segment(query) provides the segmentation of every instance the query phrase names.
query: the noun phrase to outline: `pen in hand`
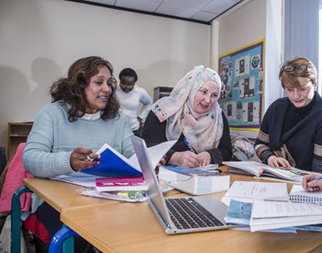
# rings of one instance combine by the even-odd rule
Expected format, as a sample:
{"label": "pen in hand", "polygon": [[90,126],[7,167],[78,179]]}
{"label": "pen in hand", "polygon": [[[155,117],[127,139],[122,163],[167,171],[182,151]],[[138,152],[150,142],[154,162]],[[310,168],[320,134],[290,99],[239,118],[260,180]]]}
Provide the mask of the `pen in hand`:
{"label": "pen in hand", "polygon": [[320,176],[311,181],[312,182],[318,181],[322,179],[322,176]]}
{"label": "pen in hand", "polygon": [[196,153],[194,149],[186,137],[183,137],[183,141],[187,147],[188,147],[191,152]]}
{"label": "pen in hand", "polygon": [[321,190],[322,188],[321,182],[317,182],[322,180],[322,176],[319,176],[312,180],[310,180],[312,176],[313,175],[309,175],[304,177],[303,182],[302,184],[304,189],[308,191],[313,192]]}

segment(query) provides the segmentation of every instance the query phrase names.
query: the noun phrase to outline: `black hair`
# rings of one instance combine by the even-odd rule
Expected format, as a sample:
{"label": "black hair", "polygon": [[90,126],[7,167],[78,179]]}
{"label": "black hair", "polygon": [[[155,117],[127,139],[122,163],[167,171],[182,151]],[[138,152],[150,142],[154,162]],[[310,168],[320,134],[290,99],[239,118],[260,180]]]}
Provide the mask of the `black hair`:
{"label": "black hair", "polygon": [[131,68],[126,68],[122,70],[119,75],[119,79],[121,80],[122,76],[129,76],[134,77],[136,83],[138,79],[137,73]]}

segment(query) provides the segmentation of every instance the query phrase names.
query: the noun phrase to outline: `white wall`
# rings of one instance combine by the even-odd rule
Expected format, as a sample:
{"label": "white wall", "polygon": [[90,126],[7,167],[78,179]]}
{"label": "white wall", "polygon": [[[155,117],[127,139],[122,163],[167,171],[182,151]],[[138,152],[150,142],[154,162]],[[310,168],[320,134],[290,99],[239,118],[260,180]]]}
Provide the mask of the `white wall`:
{"label": "white wall", "polygon": [[[280,86],[276,72],[279,68],[280,62],[281,47],[282,43],[281,38],[281,29],[282,11],[281,13],[282,0],[249,0],[241,7],[219,18],[212,23],[212,64],[215,69],[218,70],[218,59],[219,57],[246,45],[260,40],[265,39],[265,51],[264,55],[265,59],[265,77],[264,75],[265,94],[264,109],[266,110],[270,103],[279,97],[280,97]],[[248,137],[256,138],[258,132],[254,131],[240,131],[240,133]]]}
{"label": "white wall", "polygon": [[122,68],[131,67],[137,70],[139,77],[138,84],[147,90],[152,97],[154,86],[173,86],[182,76],[196,65],[202,64],[208,67],[211,63],[210,48],[210,40],[211,26],[171,19],[116,10],[60,0],[0,0],[0,132],[0,146],[6,146],[7,122],[32,121],[35,115],[41,107],[50,102],[48,91],[53,81],[65,74],[72,63],[79,58],[91,55],[98,55],[110,60],[114,67],[116,77]]}
{"label": "white wall", "polygon": [[266,24],[265,18],[266,16],[266,0],[254,0],[249,2],[226,17],[218,20],[220,24],[219,32],[218,51],[219,56],[223,55],[246,45],[265,38]]}

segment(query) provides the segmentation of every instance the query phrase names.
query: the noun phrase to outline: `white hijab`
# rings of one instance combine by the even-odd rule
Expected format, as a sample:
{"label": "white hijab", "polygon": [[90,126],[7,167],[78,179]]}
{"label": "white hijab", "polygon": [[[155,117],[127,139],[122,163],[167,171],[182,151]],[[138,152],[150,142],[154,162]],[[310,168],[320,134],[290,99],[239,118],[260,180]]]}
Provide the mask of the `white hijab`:
{"label": "white hijab", "polygon": [[160,122],[167,120],[166,131],[166,138],[169,140],[177,140],[181,135],[183,133],[197,153],[215,148],[217,148],[223,133],[223,126],[222,111],[217,101],[210,110],[204,114],[198,114],[193,109],[193,103],[196,93],[205,82],[210,81],[214,81],[218,86],[220,95],[222,84],[219,75],[214,70],[200,66],[196,66],[193,70],[187,73],[174,87],[169,97],[163,97],[152,105],[151,109],[158,118]]}

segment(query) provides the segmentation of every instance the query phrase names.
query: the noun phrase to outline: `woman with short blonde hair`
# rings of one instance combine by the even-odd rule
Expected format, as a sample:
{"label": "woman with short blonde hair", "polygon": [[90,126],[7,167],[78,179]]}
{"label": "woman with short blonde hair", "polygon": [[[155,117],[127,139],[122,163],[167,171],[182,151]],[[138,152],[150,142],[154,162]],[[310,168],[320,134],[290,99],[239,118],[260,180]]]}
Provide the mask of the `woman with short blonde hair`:
{"label": "woman with short blonde hair", "polygon": [[282,85],[287,95],[287,97],[276,100],[268,109],[264,117],[255,145],[257,156],[265,163],[273,167],[281,167],[288,168],[292,166],[301,169],[311,171],[322,172],[322,100],[320,96],[317,92],[317,72],[313,63],[309,60],[303,57],[296,57],[293,59],[285,62],[280,68],[279,77]]}

